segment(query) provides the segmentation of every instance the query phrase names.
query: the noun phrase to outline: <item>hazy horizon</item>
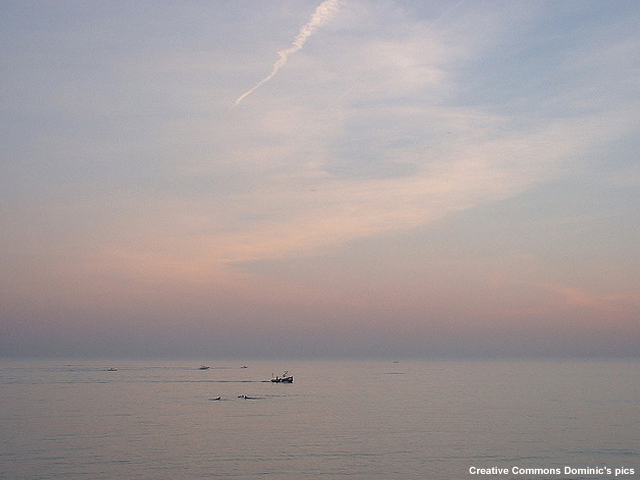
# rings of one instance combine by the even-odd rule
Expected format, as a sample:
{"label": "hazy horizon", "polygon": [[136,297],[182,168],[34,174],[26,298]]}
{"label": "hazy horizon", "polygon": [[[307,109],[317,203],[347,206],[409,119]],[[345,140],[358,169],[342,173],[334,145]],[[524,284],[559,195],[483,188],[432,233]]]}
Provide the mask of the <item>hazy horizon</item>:
{"label": "hazy horizon", "polygon": [[11,358],[367,358],[636,358],[640,357],[640,6],[635,1],[464,1],[270,0],[262,2],[123,2],[102,3],[11,1],[1,3],[0,131],[3,139],[0,169],[0,357]]}

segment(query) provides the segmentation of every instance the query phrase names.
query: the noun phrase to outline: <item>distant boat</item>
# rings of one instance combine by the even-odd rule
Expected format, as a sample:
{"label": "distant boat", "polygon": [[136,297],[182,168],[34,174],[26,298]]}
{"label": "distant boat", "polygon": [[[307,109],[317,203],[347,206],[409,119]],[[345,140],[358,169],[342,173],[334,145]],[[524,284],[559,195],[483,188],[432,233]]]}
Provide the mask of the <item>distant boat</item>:
{"label": "distant boat", "polygon": [[210,367],[209,366],[201,365],[199,368],[199,370],[208,370]]}
{"label": "distant boat", "polygon": [[244,369],[249,368],[245,365],[244,365],[239,368]]}
{"label": "distant boat", "polygon": [[117,371],[118,369],[114,367],[110,367],[107,371],[114,372],[112,371]]}
{"label": "distant boat", "polygon": [[272,375],[271,382],[276,383],[293,383],[293,379],[294,379],[293,375],[289,375],[289,371],[284,371],[283,375],[281,376],[273,376],[273,373]]}

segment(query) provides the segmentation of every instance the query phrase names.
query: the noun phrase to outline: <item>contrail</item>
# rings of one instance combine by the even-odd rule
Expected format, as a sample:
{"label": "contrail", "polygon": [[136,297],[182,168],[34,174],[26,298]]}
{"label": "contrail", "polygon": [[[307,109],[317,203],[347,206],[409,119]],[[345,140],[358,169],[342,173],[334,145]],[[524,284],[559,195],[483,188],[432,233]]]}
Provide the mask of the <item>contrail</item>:
{"label": "contrail", "polygon": [[245,98],[274,77],[287,61],[288,57],[301,49],[312,34],[320,27],[326,24],[335,13],[339,10],[340,4],[340,0],[324,0],[317,8],[308,23],[301,28],[291,47],[278,52],[279,58],[275,63],[270,74],[237,99],[234,106],[236,106]]}

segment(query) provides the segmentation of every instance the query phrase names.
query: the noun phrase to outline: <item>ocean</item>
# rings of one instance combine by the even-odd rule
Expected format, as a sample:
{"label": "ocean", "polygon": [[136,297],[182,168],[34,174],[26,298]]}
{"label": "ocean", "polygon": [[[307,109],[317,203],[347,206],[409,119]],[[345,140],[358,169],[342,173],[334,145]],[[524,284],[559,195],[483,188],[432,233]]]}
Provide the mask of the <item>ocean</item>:
{"label": "ocean", "polygon": [[[4,360],[0,362],[0,479],[74,479],[174,480],[179,479],[343,479],[357,480],[462,479],[640,479],[640,362],[628,361],[254,361],[243,364],[236,361],[210,361],[208,370],[199,370],[200,362]],[[269,378],[286,370],[295,376],[292,384],[272,383]]]}

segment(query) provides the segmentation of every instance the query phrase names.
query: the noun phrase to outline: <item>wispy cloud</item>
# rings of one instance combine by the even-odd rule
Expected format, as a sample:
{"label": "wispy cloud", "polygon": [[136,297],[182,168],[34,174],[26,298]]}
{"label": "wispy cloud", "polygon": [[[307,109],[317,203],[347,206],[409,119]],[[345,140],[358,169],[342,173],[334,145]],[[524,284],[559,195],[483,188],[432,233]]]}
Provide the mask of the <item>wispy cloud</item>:
{"label": "wispy cloud", "polygon": [[277,73],[286,63],[289,56],[299,51],[304,45],[310,36],[314,34],[316,30],[326,24],[339,9],[340,5],[340,0],[326,0],[318,6],[308,23],[301,28],[291,47],[278,52],[279,58],[274,65],[270,74],[258,83],[252,88],[240,96],[235,102],[235,106],[239,105],[245,98],[274,77]]}
{"label": "wispy cloud", "polygon": [[572,286],[568,285],[559,285],[547,283],[540,285],[540,286],[563,299],[566,304],[574,307],[594,309],[611,310],[617,309],[622,310],[629,305],[636,304],[639,296],[637,293],[616,293],[604,294],[596,293]]}

